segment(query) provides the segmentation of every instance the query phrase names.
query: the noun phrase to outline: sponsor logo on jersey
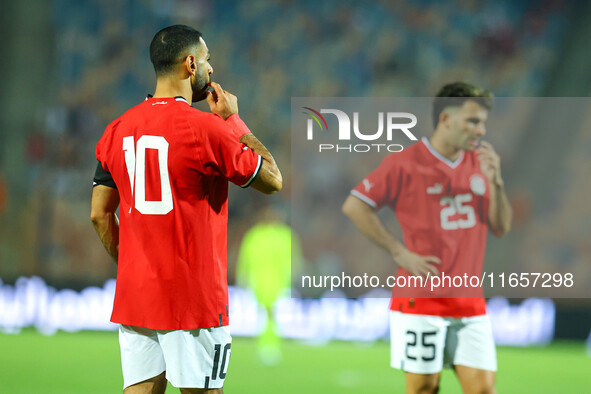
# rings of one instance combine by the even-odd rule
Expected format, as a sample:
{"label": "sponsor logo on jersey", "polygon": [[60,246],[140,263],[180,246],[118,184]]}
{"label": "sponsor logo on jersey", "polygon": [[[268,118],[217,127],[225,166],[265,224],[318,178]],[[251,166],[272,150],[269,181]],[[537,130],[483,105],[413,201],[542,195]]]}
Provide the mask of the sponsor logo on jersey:
{"label": "sponsor logo on jersey", "polygon": [[368,179],[364,179],[363,182],[364,187],[366,192],[369,192],[370,190],[374,185],[375,184],[370,183]]}
{"label": "sponsor logo on jersey", "polygon": [[433,186],[427,187],[427,194],[440,194],[443,192],[443,188],[441,184],[439,183],[435,183]]}
{"label": "sponsor logo on jersey", "polygon": [[472,192],[476,195],[481,196],[485,194],[486,190],[486,183],[484,179],[481,175],[477,174],[475,174],[471,176],[470,181],[470,188]]}
{"label": "sponsor logo on jersey", "polygon": [[163,104],[167,104],[167,101],[159,101],[161,102],[156,102],[152,103],[153,107],[154,105]]}

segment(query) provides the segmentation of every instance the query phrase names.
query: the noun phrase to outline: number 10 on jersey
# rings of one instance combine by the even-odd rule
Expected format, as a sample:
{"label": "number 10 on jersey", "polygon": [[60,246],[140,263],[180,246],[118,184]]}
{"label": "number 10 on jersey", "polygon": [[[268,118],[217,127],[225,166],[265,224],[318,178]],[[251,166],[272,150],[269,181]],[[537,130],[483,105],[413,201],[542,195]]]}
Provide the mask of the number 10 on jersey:
{"label": "number 10 on jersey", "polygon": [[[141,214],[152,215],[164,215],[170,212],[173,208],[173,202],[168,170],[168,151],[169,145],[165,138],[161,136],[143,135],[137,141],[137,150],[136,150],[133,136],[124,137],[122,150],[125,152],[125,162],[129,177],[132,195],[135,207]],[[158,165],[160,177],[161,189],[161,196],[160,200],[152,201],[146,201],[146,149],[153,149],[158,151]]]}

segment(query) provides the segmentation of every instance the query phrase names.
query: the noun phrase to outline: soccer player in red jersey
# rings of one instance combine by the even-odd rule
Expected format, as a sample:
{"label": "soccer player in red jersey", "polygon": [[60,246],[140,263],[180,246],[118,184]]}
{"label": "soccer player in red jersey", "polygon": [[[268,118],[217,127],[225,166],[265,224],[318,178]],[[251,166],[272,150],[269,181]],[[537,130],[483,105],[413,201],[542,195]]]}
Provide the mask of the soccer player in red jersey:
{"label": "soccer player in red jersey", "polygon": [[[397,276],[423,276],[481,274],[488,230],[499,238],[510,230],[512,211],[506,195],[500,169],[500,158],[491,145],[481,139],[485,134],[485,124],[492,102],[490,93],[469,84],[458,82],[442,86],[435,99],[433,109],[434,134],[400,152],[388,155],[377,168],[353,189],[343,205],[343,211],[367,237],[390,254],[399,266]],[[462,291],[451,292],[448,298],[402,298],[400,289],[394,288],[391,303],[391,366],[405,372],[407,393],[437,393],[442,367],[453,367],[465,393],[494,393],[496,352],[483,297],[462,298]],[[404,244],[393,237],[384,227],[375,212],[386,205],[394,211],[402,229]]]}
{"label": "soccer player in red jersey", "polygon": [[[271,154],[250,131],[238,116],[237,98],[209,79],[214,70],[209,63],[209,51],[200,33],[189,26],[174,25],[159,31],[150,44],[150,55],[157,77],[156,92],[109,124],[96,147],[97,167],[93,187],[91,220],[105,248],[118,264],[117,282],[112,321],[121,324],[119,333],[125,393],[164,393],[168,380],[184,393],[221,392],[230,356],[231,337],[228,328],[227,246],[228,180],[242,187],[250,186],[268,195],[282,189],[282,176]],[[206,98],[212,113],[203,112],[191,107],[191,103]]]}

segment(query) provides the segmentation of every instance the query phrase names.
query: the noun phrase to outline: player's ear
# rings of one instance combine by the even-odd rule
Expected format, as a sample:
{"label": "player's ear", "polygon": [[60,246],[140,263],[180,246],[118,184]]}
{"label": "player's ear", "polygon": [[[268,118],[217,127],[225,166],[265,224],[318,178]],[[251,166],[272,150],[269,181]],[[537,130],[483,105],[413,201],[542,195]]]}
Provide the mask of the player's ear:
{"label": "player's ear", "polygon": [[444,125],[449,126],[447,123],[449,122],[451,118],[451,114],[447,110],[443,110],[439,115],[439,123]]}
{"label": "player's ear", "polygon": [[192,55],[188,55],[185,59],[185,65],[187,72],[194,75],[196,72],[197,66],[195,57]]}

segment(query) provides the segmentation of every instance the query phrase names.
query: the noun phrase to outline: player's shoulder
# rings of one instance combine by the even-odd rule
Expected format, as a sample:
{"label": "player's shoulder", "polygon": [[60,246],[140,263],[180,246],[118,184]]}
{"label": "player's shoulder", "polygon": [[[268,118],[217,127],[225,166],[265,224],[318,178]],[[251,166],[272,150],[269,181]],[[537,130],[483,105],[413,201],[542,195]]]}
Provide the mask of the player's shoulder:
{"label": "player's shoulder", "polygon": [[145,107],[145,100],[128,109],[108,124],[105,130],[105,133],[111,131],[121,124],[140,115]]}
{"label": "player's shoulder", "polygon": [[199,110],[190,106],[183,106],[179,113],[190,123],[191,127],[198,131],[206,133],[211,132],[217,132],[221,128],[225,128],[226,124],[223,118],[216,114]]}
{"label": "player's shoulder", "polygon": [[411,165],[419,160],[421,150],[420,146],[423,142],[419,141],[409,146],[404,148],[402,151],[389,153],[383,160],[383,164],[394,167],[405,167]]}
{"label": "player's shoulder", "polygon": [[113,120],[106,126],[105,130],[105,134],[109,131],[113,129],[128,117],[128,113],[130,110],[129,108],[128,110],[121,114]]}
{"label": "player's shoulder", "polygon": [[424,144],[422,140],[420,140],[413,143],[400,152],[399,153],[399,159],[404,160],[415,160],[419,157],[422,152],[424,148]]}

